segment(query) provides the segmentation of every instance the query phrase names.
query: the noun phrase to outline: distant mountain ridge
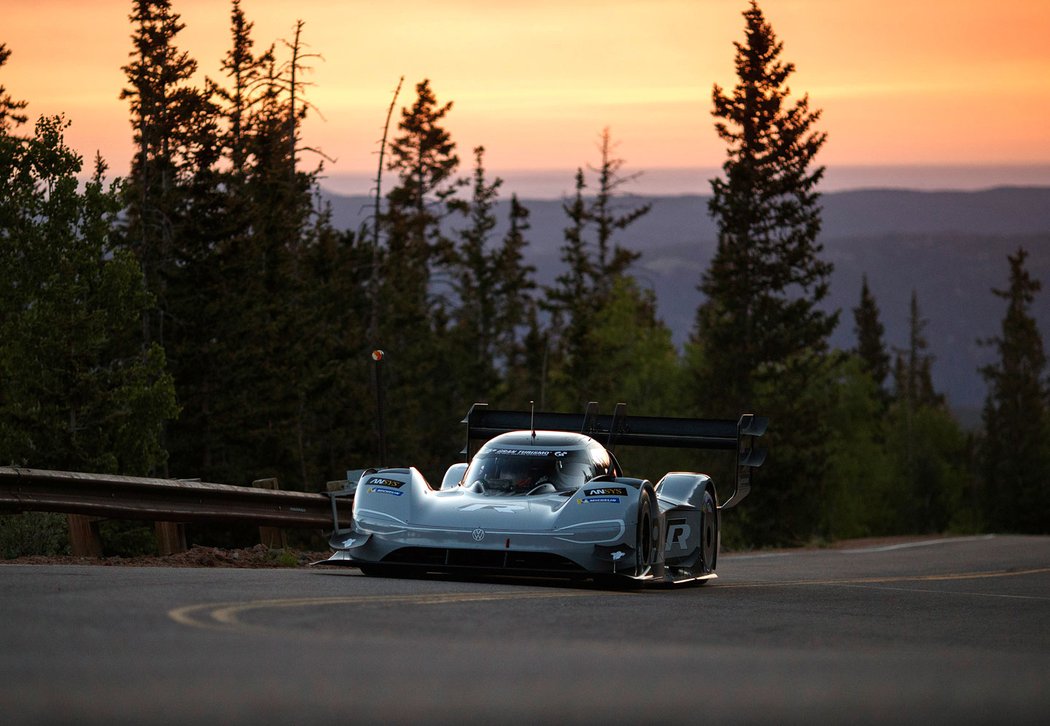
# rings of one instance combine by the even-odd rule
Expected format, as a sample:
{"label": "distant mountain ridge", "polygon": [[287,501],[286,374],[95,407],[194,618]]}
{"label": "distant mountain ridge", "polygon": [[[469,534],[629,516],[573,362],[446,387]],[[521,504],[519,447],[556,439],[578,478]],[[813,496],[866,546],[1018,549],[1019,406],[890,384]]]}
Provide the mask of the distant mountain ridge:
{"label": "distant mountain ridge", "polygon": [[[990,291],[1007,287],[1008,257],[1021,245],[1030,253],[1026,264],[1031,275],[1044,284],[1033,308],[1046,345],[1050,348],[1050,187],[999,187],[981,191],[918,191],[883,189],[831,192],[822,196],[824,257],[835,265],[828,308],[841,310],[839,325],[831,341],[836,347],[850,348],[855,344],[852,310],[859,302],[861,276],[866,274],[881,311],[888,346],[899,349],[907,344],[909,301],[913,289],[917,292],[921,315],[929,322],[924,332],[934,357],[934,383],[958,409],[973,409],[982,405],[986,389],[977,369],[995,358],[992,351],[976,342],[998,334],[1006,305]],[[680,344],[687,340],[701,296],[696,287],[714,252],[717,229],[707,212],[707,197],[696,195],[649,197],[623,196],[618,203],[626,207],[652,201],[652,211],[615,239],[624,246],[643,253],[633,270],[641,284],[656,290],[660,314]],[[522,200],[531,212],[527,260],[537,267],[537,281],[549,285],[560,270],[560,249],[567,220],[559,200]],[[369,198],[327,194],[336,227],[355,230],[372,211]],[[508,202],[503,200],[496,209],[502,224],[493,234],[495,240],[505,231]],[[466,225],[453,219],[448,225],[453,229]]]}

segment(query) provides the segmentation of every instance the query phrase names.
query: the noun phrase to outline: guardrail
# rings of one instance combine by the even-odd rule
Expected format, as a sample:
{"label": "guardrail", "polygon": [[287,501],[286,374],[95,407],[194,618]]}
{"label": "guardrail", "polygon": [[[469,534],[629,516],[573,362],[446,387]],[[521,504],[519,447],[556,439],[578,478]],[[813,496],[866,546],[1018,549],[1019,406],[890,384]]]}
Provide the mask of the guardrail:
{"label": "guardrail", "polygon": [[[162,550],[179,551],[178,536],[162,532],[162,523],[213,522],[235,522],[250,523],[265,528],[331,528],[337,518],[339,526],[350,525],[350,500],[336,500],[325,494],[219,484],[206,482],[0,467],[0,512],[42,511],[96,518],[150,520],[158,522],[158,541],[166,536],[171,541],[168,546],[161,545]],[[71,538],[76,536],[75,529],[85,523],[71,518]]]}

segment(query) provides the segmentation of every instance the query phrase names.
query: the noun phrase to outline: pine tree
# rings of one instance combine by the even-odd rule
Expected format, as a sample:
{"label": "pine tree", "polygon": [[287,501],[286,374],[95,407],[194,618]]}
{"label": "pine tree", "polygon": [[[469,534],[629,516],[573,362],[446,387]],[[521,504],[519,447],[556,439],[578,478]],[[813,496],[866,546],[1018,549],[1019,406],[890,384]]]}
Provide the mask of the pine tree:
{"label": "pine tree", "polygon": [[327,276],[326,270],[341,266],[344,255],[352,255],[332,229],[327,211],[314,205],[320,170],[300,170],[300,125],[311,106],[304,94],[302,23],[296,23],[294,40],[283,44],[292,57],[282,62],[276,53],[268,51],[257,59],[263,68],[256,84],[259,94],[250,99],[244,185],[249,225],[233,246],[224,246],[222,257],[231,312],[218,326],[225,333],[227,353],[235,363],[228,372],[223,426],[229,435],[228,455],[236,462],[241,477],[277,476],[283,487],[299,489],[317,487],[315,461],[325,457],[314,445],[325,417],[317,409],[331,402],[321,402],[320,379],[331,381],[325,370],[333,365],[329,322],[318,316],[318,310],[331,310],[327,298],[341,282]]}
{"label": "pine tree", "polygon": [[728,96],[717,84],[712,91],[717,134],[728,144],[728,158],[723,167],[725,178],[713,179],[709,211],[718,223],[718,248],[699,288],[708,300],[699,309],[695,339],[703,344],[707,366],[704,389],[726,391],[717,402],[700,401],[701,405],[727,415],[753,405],[753,378],[778,371],[783,363],[800,367],[800,374],[827,350],[827,339],[837,322],[837,314],[824,313],[819,306],[828,293],[831,264],[818,258],[823,246],[816,242],[821,223],[817,185],[825,172],[823,167],[810,168],[827,135],[812,129],[821,111],[810,111],[808,95],[789,105],[786,83],[795,66],[778,60],[783,47],[755,2],[743,14],[746,20],[746,43],[735,43],[738,84]]}
{"label": "pine tree", "polygon": [[899,439],[890,433],[895,447],[887,446],[887,397],[885,391],[876,385],[860,356],[850,356],[836,371],[835,378],[826,382],[834,397],[834,404],[828,413],[829,425],[828,467],[822,483],[820,514],[823,520],[819,534],[831,540],[897,534],[910,516],[910,511],[901,509],[911,504],[910,493],[903,502],[895,446]]}
{"label": "pine tree", "polygon": [[932,366],[934,358],[928,351],[928,343],[924,333],[928,321],[921,316],[916,292],[912,290],[909,318],[909,347],[905,350],[898,350],[894,370],[895,396],[907,409],[913,411],[921,407],[938,407],[944,405],[944,396],[935,391],[932,379]]}
{"label": "pine tree", "polygon": [[[0,133],[8,134],[16,127],[27,122],[27,116],[23,112],[27,105],[26,101],[22,100],[16,101],[9,95],[4,86],[0,83]],[[0,68],[4,67],[12,52],[7,48],[6,44],[0,43]]]}
{"label": "pine tree", "polygon": [[[322,426],[315,391],[326,374],[318,368],[331,338],[315,310],[328,308],[324,295],[336,293],[332,280],[314,278],[352,254],[337,243],[327,216],[313,209],[318,173],[298,171],[299,124],[311,104],[304,98],[302,35],[288,45],[293,59],[282,65],[272,49],[255,56],[250,24],[236,1],[231,12],[231,46],[221,65],[228,88],[209,80],[207,93],[188,86],[195,63],[174,49],[174,36],[183,28],[165,3],[139,3],[139,54],[128,70],[137,139],[167,134],[168,142],[150,146],[133,169],[129,235],[144,258],[152,253],[157,262],[152,283],[163,295],[161,332],[177,383],[183,413],[167,432],[172,467],[183,474],[236,483],[276,475],[287,489],[306,486],[324,455],[312,445],[320,437],[311,426]],[[143,210],[153,215],[163,210],[164,234],[136,237],[136,230],[145,229]],[[148,99],[169,99],[163,123],[141,112]],[[149,185],[159,169],[168,173],[166,186]]]}
{"label": "pine tree", "polygon": [[296,295],[298,300],[293,319],[295,330],[287,330],[287,337],[301,353],[290,361],[294,371],[290,385],[295,394],[285,446],[295,459],[294,479],[307,490],[314,490],[324,482],[340,477],[352,463],[372,460],[371,446],[365,435],[372,419],[372,411],[358,403],[372,399],[369,385],[371,359],[361,351],[368,319],[367,287],[361,284],[360,271],[371,259],[371,249],[350,232],[336,232],[321,214],[299,260],[304,283]]}
{"label": "pine tree", "polygon": [[181,236],[179,226],[186,218],[182,185],[195,169],[194,153],[212,145],[195,136],[209,110],[207,97],[188,83],[198,68],[196,62],[175,46],[176,38],[185,27],[168,0],[135,0],[130,18],[134,26],[132,60],[123,69],[130,85],[120,93],[130,104],[136,150],[126,191],[128,243],[138,256],[146,277],[146,285],[156,299],[157,312],[144,320],[144,339],[165,345],[165,322],[171,317],[168,283],[178,267],[180,252],[175,247]]}
{"label": "pine tree", "polygon": [[823,246],[817,242],[821,221],[817,187],[825,168],[810,168],[827,135],[813,130],[821,112],[810,110],[808,96],[789,103],[786,82],[795,65],[778,60],[783,48],[755,1],[745,12],[745,41],[735,43],[738,83],[729,95],[714,85],[713,100],[716,132],[728,146],[723,178],[713,179],[709,211],[718,224],[717,250],[699,286],[706,299],[699,309],[692,344],[694,398],[698,409],[707,415],[733,417],[748,409],[770,416],[770,464],[763,469],[764,491],[745,505],[752,541],[779,542],[808,539],[817,523],[808,508],[826,459],[826,435],[821,429],[825,407],[831,405],[827,392],[807,388],[827,378],[828,337],[836,325],[838,314],[825,312],[821,306],[828,294],[831,264],[819,258]]}
{"label": "pine tree", "polygon": [[854,352],[862,361],[864,370],[868,373],[880,390],[890,374],[890,357],[884,342],[884,327],[880,319],[880,314],[876,301],[869,288],[866,274],[862,278],[861,296],[859,304],[853,311],[855,324],[854,331],[857,337],[857,346]]}
{"label": "pine tree", "polygon": [[[196,414],[213,365],[206,342],[215,334],[210,294],[217,272],[210,259],[226,225],[219,176],[214,169],[221,155],[216,111],[208,93],[191,84],[198,63],[176,45],[184,26],[168,0],[135,0],[130,17],[133,25],[131,61],[123,67],[128,84],[120,95],[129,102],[136,151],[124,193],[125,206],[123,244],[138,258],[153,305],[142,317],[142,339],[146,345],[156,343],[164,348],[186,417],[187,431],[205,436]],[[176,431],[174,442],[168,436],[177,424],[170,424],[163,435],[165,448],[175,452],[170,465],[186,473]],[[201,475],[195,461],[185,476]]]}
{"label": "pine tree", "polygon": [[496,325],[495,268],[489,245],[489,238],[497,223],[494,210],[502,180],[497,178],[489,184],[486,177],[483,160],[484,148],[479,146],[474,149],[475,164],[471,187],[472,192],[470,200],[453,203],[453,208],[468,218],[470,225],[458,231],[459,243],[453,251],[451,263],[454,290],[458,299],[453,317],[455,334],[459,340],[460,358],[466,365],[463,382],[470,382],[480,400],[487,400],[496,385]]}
{"label": "pine tree", "polygon": [[615,233],[623,231],[650,211],[651,204],[625,205],[618,191],[638,175],[621,175],[624,160],[614,156],[614,149],[609,130],[604,129],[599,148],[601,156],[600,165],[592,170],[597,174],[597,188],[593,198],[586,198],[587,182],[582,168],[576,172],[574,196],[563,203],[563,209],[570,223],[564,230],[564,242],[561,252],[564,269],[547,293],[545,307],[551,312],[554,362],[551,372],[555,390],[564,399],[555,403],[563,408],[577,409],[587,401],[593,400],[604,385],[599,380],[609,375],[609,369],[603,364],[612,353],[591,335],[604,309],[623,303],[625,293],[638,307],[637,313],[644,319],[646,302],[629,279],[629,267],[640,258],[640,253],[625,248],[613,239]]}
{"label": "pine tree", "polygon": [[908,348],[897,352],[894,374],[894,401],[889,411],[887,445],[896,460],[896,478],[898,486],[893,498],[897,510],[898,532],[944,532],[962,505],[962,494],[966,484],[966,477],[962,467],[966,442],[961,430],[946,406],[944,396],[935,390],[932,377],[933,356],[929,351],[924,331],[928,323],[921,315],[917,295],[913,290],[910,303]]}
{"label": "pine tree", "polygon": [[246,374],[264,356],[252,346],[250,331],[256,320],[248,320],[248,311],[257,305],[258,285],[263,276],[255,266],[263,257],[255,246],[254,228],[272,209],[255,203],[250,183],[255,147],[255,119],[262,94],[265,70],[272,61],[272,52],[257,57],[253,54],[252,23],[248,22],[238,0],[233,0],[231,12],[231,45],[220,65],[225,84],[207,79],[207,93],[217,103],[206,127],[215,140],[217,155],[205,169],[199,166],[182,186],[198,206],[208,200],[206,213],[197,216],[208,223],[210,228],[196,230],[197,253],[180,276],[180,287],[187,288],[183,300],[192,305],[192,314],[179,317],[177,335],[168,334],[168,348],[178,354],[177,378],[182,411],[179,420],[168,427],[172,467],[187,476],[200,476],[216,482],[245,483],[253,478],[251,453],[245,451],[246,418],[253,414],[245,399],[253,398]]}
{"label": "pine tree", "polygon": [[563,202],[562,207],[570,223],[563,231],[564,243],[561,248],[562,273],[557,276],[554,286],[547,288],[543,305],[550,315],[549,332],[547,346],[549,356],[544,367],[545,373],[543,388],[553,394],[547,405],[577,410],[580,398],[591,400],[586,392],[585,376],[587,372],[586,349],[584,341],[595,307],[592,303],[592,287],[595,274],[593,259],[588,250],[585,237],[588,215],[584,191],[586,184],[584,173],[581,167],[576,173],[574,197]]}
{"label": "pine tree", "polygon": [[260,88],[265,78],[266,69],[273,58],[273,48],[258,56],[253,52],[254,42],[252,37],[253,23],[248,21],[242,9],[240,0],[233,0],[231,12],[231,29],[232,43],[220,66],[229,86],[225,87],[213,83],[213,92],[222,104],[221,111],[227,124],[222,140],[230,163],[231,183],[244,179],[251,150],[251,137],[253,133],[253,114],[258,102]]}
{"label": "pine tree", "polygon": [[405,238],[405,243],[427,249],[427,255],[447,252],[449,243],[441,234],[438,223],[445,214],[442,204],[456,192],[457,185],[453,176],[459,165],[459,159],[455,152],[456,146],[449,133],[441,124],[453,105],[452,101],[440,106],[427,78],[416,85],[417,98],[412,107],[403,109],[399,129],[402,133],[390,143],[388,169],[399,175],[398,185],[388,193],[389,215],[402,226],[397,232]]}
{"label": "pine tree", "polygon": [[459,242],[453,252],[449,266],[457,299],[454,313],[452,334],[457,352],[453,360],[462,365],[458,377],[462,391],[459,397],[462,406],[466,406],[475,401],[495,401],[506,392],[501,384],[520,356],[519,328],[525,323],[527,307],[532,303],[529,293],[536,286],[531,277],[534,269],[524,263],[525,233],[529,211],[513,196],[510,203],[508,231],[499,245],[489,238],[497,225],[495,208],[502,180],[498,178],[489,183],[485,175],[483,147],[476,147],[471,199],[454,201],[451,206],[469,219],[469,226],[458,231]]}
{"label": "pine tree", "polygon": [[[526,264],[524,251],[528,244],[525,234],[529,228],[529,210],[519,200],[516,194],[512,194],[508,211],[509,223],[508,230],[494,256],[496,285],[494,294],[497,302],[495,317],[497,364],[503,372],[503,390],[499,395],[504,398],[517,393],[519,397],[515,404],[521,406],[520,395],[523,391],[514,380],[514,371],[527,364],[528,355],[522,336],[536,310],[537,305],[533,295],[536,285],[534,278],[535,267]],[[523,390],[534,400],[537,394],[535,390],[527,387]]]}
{"label": "pine tree", "polygon": [[675,412],[679,404],[677,385],[677,354],[670,329],[657,317],[655,293],[640,286],[634,278],[624,275],[616,277],[602,307],[595,312],[594,320],[584,339],[584,345],[601,354],[589,376],[587,391],[592,399],[604,403],[607,409],[619,401],[627,402],[632,412],[642,415],[664,415]]}
{"label": "pine tree", "polygon": [[389,445],[391,453],[415,457],[424,467],[436,467],[456,450],[456,442],[446,423],[426,415],[426,410],[450,410],[456,400],[456,383],[441,372],[452,369],[451,357],[456,354],[447,334],[451,301],[446,294],[449,277],[432,278],[437,270],[447,271],[453,245],[443,232],[441,223],[450,212],[448,203],[460,185],[455,177],[459,162],[455,143],[443,125],[452,103],[439,104],[428,79],[416,84],[417,97],[411,107],[402,108],[397,136],[389,143],[387,168],[398,176],[395,186],[387,193],[387,208],[380,222],[386,232],[386,248],[380,252],[381,286],[377,345],[386,352]]}
{"label": "pine tree", "polygon": [[628,209],[622,209],[615,195],[620,188],[637,178],[639,174],[622,176],[620,172],[625,160],[613,156],[614,149],[609,129],[605,128],[602,133],[600,146],[601,162],[599,167],[595,170],[598,176],[597,192],[586,217],[593,222],[596,230],[595,287],[599,296],[608,295],[615,283],[642,254],[636,251],[630,251],[613,242],[612,238],[614,233],[625,229],[652,210],[652,203],[647,203]]}
{"label": "pine tree", "polygon": [[0,461],[24,466],[143,475],[152,473],[166,458],[160,438],[162,423],[176,414],[173,383],[165,368],[165,353],[156,343],[143,348],[137,330],[149,300],[142,286],[142,272],[132,255],[111,245],[121,202],[117,183],[104,184],[105,164],[97,158],[94,174],[81,191],[77,177],[83,165],[79,156],[65,145],[64,136],[68,123],[60,117],[39,119],[33,137],[18,140],[0,131],[0,413]]}
{"label": "pine tree", "polygon": [[1005,289],[993,289],[993,294],[1008,303],[1000,335],[982,342],[997,351],[998,359],[980,370],[989,386],[983,412],[984,436],[980,454],[987,525],[994,530],[1046,533],[1050,530],[1050,381],[1047,377],[1047,359],[1044,346],[1032,309],[1036,295],[1041,289],[1040,281],[1032,278],[1025,265],[1028,252],[1022,248],[1008,258],[1010,267],[1009,286]]}

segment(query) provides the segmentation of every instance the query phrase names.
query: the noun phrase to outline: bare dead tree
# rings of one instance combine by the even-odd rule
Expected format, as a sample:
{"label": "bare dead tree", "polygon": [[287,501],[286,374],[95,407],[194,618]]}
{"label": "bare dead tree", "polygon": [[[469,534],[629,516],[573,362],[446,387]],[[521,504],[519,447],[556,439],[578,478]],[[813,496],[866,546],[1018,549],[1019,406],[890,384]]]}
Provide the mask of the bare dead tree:
{"label": "bare dead tree", "polygon": [[378,300],[374,297],[378,295],[379,283],[380,242],[379,237],[382,192],[381,186],[385,154],[390,123],[395,105],[404,81],[403,74],[399,80],[387,112],[380,143],[375,188],[375,195],[373,221],[373,241],[371,287],[373,297],[370,324],[370,337],[374,340],[378,334]]}

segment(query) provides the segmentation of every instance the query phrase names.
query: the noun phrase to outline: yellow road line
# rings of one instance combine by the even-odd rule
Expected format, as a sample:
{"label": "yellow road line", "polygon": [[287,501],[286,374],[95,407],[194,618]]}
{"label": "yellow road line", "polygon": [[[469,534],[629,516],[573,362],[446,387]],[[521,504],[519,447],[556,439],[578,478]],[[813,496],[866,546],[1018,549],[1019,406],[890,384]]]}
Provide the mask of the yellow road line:
{"label": "yellow road line", "polygon": [[249,629],[255,627],[240,622],[240,615],[246,612],[256,610],[336,605],[440,605],[490,601],[579,597],[605,593],[553,591],[531,592],[495,592],[439,593],[399,595],[367,595],[331,597],[278,599],[189,605],[170,610],[167,616],[180,624],[198,628],[218,630]]}
{"label": "yellow road line", "polygon": [[[269,609],[281,609],[336,605],[346,606],[363,605],[444,605],[476,602],[637,594],[630,591],[555,591],[540,591],[438,593],[387,595],[367,595],[276,599],[188,605],[170,610],[167,615],[177,623],[195,628],[215,630],[266,630],[266,627],[244,624],[239,618],[246,612]],[[1010,570],[906,576],[887,576],[879,577],[728,583],[723,581],[713,590],[814,586],[845,586],[854,587],[895,583],[955,581],[1010,577],[1050,573],[1049,567],[1023,570]],[[1031,599],[1024,596],[1013,596],[1018,598]]]}

